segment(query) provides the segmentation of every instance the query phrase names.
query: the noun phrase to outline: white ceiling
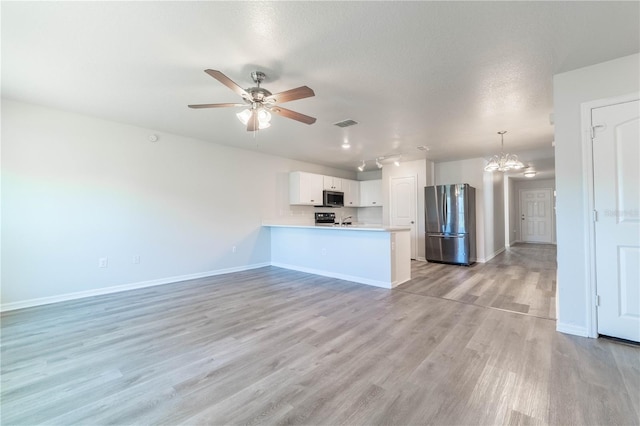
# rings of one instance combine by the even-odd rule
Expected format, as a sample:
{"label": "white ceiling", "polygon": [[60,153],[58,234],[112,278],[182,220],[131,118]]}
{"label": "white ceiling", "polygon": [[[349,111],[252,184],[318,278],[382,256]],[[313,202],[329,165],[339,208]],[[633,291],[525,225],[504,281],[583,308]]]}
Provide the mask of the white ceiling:
{"label": "white ceiling", "polygon": [[[360,161],[398,153],[405,160],[425,157],[437,161],[489,156],[500,150],[498,130],[507,130],[505,148],[530,164],[553,157],[553,129],[548,116],[553,112],[552,75],[640,51],[640,2],[88,2],[3,2],[2,7],[2,96],[64,109],[171,133],[354,171]],[[310,126],[274,115],[271,128],[253,134],[246,131],[234,115],[237,109],[188,109],[187,104],[241,101],[237,95],[202,71],[207,68],[218,69],[244,88],[253,86],[249,76],[252,70],[262,70],[269,76],[262,86],[274,93],[307,84],[317,96],[284,104],[288,108],[318,118],[316,123]],[[350,118],[361,123],[343,130],[332,123]],[[339,145],[348,138],[353,148],[344,151]],[[427,153],[416,149],[423,145],[431,148]]]}

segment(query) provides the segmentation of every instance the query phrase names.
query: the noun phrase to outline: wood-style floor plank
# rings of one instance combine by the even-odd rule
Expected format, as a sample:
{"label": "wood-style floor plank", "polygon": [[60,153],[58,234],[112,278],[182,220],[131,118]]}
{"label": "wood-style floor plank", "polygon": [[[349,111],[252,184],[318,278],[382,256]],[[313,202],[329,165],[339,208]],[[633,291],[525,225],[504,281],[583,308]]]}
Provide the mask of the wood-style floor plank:
{"label": "wood-style floor plank", "polygon": [[363,424],[555,424],[639,424],[640,349],[605,339],[592,340],[556,333],[553,317],[555,282],[553,247],[520,245],[488,263],[468,268],[414,261],[412,280],[394,290],[387,290],[273,267],[2,313],[0,423],[9,425],[196,424]]}
{"label": "wood-style floor plank", "polygon": [[543,318],[555,319],[556,267],[556,249],[555,245],[537,244],[516,244],[487,263],[482,264],[478,263],[468,267],[427,262],[412,262],[412,279],[398,287],[399,290],[488,307],[527,314]]}

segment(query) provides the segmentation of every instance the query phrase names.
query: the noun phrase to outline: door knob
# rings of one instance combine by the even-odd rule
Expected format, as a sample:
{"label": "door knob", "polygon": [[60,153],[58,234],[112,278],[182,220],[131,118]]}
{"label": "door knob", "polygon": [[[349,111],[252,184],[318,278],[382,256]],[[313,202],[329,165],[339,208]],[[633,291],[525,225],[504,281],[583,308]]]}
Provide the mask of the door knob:
{"label": "door knob", "polygon": [[409,223],[413,224],[416,222],[412,221]]}

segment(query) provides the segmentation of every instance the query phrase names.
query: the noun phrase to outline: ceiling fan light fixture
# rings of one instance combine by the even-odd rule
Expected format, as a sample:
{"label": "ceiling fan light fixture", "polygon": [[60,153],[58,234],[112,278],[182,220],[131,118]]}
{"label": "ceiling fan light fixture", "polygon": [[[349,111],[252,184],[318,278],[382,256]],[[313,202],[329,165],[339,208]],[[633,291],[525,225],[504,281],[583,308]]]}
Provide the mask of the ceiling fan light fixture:
{"label": "ceiling fan light fixture", "polygon": [[528,178],[532,178],[532,177],[536,176],[537,172],[534,170],[528,170],[524,172],[524,176]]}
{"label": "ceiling fan light fixture", "polygon": [[237,117],[242,124],[246,126],[250,117],[251,117],[251,110],[249,109],[244,109],[244,110],[236,114]]}
{"label": "ceiling fan light fixture", "polygon": [[[271,118],[271,113],[262,107],[257,109],[258,130],[266,129],[271,126],[270,122]],[[252,115],[252,109],[246,109],[236,114],[237,117],[242,124],[246,126],[248,122]]]}
{"label": "ceiling fan light fixture", "polygon": [[270,112],[263,108],[260,108],[258,112],[258,119],[260,123],[270,123],[272,117]]}

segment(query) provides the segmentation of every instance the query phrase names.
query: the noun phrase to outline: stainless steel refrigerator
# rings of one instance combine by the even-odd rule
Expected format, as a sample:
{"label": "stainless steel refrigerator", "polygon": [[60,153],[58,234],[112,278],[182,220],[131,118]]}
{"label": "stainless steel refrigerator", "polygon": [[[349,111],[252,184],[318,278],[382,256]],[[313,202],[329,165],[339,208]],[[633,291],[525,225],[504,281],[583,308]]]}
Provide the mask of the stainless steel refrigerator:
{"label": "stainless steel refrigerator", "polygon": [[476,238],[475,189],[468,184],[425,186],[426,246],[426,260],[436,262],[469,265],[476,262]]}

